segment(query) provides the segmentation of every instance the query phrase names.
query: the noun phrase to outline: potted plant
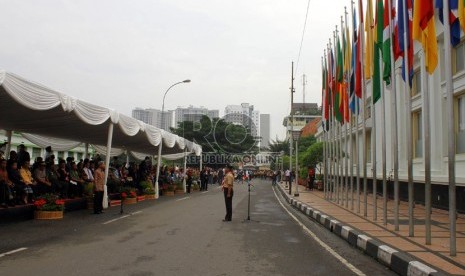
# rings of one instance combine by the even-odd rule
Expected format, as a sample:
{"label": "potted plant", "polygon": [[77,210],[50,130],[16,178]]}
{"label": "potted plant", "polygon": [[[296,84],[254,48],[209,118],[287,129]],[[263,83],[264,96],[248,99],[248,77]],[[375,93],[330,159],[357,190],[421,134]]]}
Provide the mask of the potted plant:
{"label": "potted plant", "polygon": [[168,184],[166,191],[165,190],[164,195],[169,196],[174,196],[176,187],[174,186],[176,185]]}
{"label": "potted plant", "polygon": [[183,181],[182,179],[179,179],[174,182],[175,186],[175,194],[184,194],[184,190]]}
{"label": "potted plant", "polygon": [[318,174],[316,177],[315,184],[316,189],[321,190],[319,191],[323,190],[323,176],[322,174]]}
{"label": "potted plant", "polygon": [[196,182],[194,182],[192,186],[192,189],[195,191],[199,191],[200,189],[199,184]]}
{"label": "potted plant", "polygon": [[46,194],[39,197],[34,203],[35,209],[34,214],[34,218],[42,220],[63,219],[63,213],[64,209],[65,201],[61,199],[56,195],[52,194]]}
{"label": "potted plant", "polygon": [[147,199],[155,199],[155,194],[156,194],[155,190],[152,185],[151,182],[147,181],[142,181],[140,184],[140,185],[142,189],[142,193],[146,200]]}
{"label": "potted plant", "polygon": [[121,194],[121,199],[124,204],[133,204],[137,203],[137,195],[134,189],[130,188],[131,189],[125,189]]}
{"label": "potted plant", "polygon": [[93,183],[87,183],[84,185],[84,189],[83,193],[87,201],[87,209],[89,210],[93,210],[93,202],[94,198],[93,189]]}

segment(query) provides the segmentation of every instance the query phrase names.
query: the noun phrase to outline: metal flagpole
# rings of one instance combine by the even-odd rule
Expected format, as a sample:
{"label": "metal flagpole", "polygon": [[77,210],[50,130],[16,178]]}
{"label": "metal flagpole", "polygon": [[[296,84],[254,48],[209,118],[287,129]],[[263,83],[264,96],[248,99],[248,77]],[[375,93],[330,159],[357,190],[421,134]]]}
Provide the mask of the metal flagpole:
{"label": "metal flagpole", "polygon": [[[404,14],[403,18],[404,22],[404,56],[405,68],[404,72],[405,86],[405,92],[406,102],[405,100],[406,108],[406,123],[407,145],[407,163],[408,185],[408,203],[409,225],[409,236],[412,237],[414,236],[413,207],[413,194],[414,190],[413,181],[413,149],[412,151],[413,144],[412,140],[411,117],[411,99],[409,81],[409,62],[414,62],[408,60],[408,47],[405,47],[409,41],[407,36],[408,24],[406,16],[407,12],[406,1],[401,1],[403,2]],[[409,45],[412,47],[414,45]]]}
{"label": "metal flagpole", "polygon": [[430,129],[429,100],[429,91],[428,82],[425,64],[425,52],[423,51],[420,53],[421,61],[422,97],[423,101],[423,121],[424,143],[424,157],[425,179],[425,241],[427,245],[431,245],[431,152]]}
{"label": "metal flagpole", "polygon": [[[353,212],[354,208],[354,164],[355,158],[354,154],[353,135],[353,116],[351,113],[350,120],[350,147],[351,151],[350,158],[351,162],[350,167],[350,179],[351,201],[351,209]],[[355,93],[355,81],[354,83],[354,91],[352,96],[353,96],[355,103],[356,107],[358,104]],[[354,1],[351,1],[351,13],[353,13],[354,9]],[[356,73],[355,68],[350,67],[351,71],[353,71],[354,77],[354,82],[355,80],[355,75]],[[354,22],[352,22],[352,34],[356,31],[354,28]],[[353,36],[352,41],[352,45],[354,45],[353,43],[355,38]],[[352,49],[352,55],[354,55],[354,50],[357,51],[355,50],[357,49]],[[354,21],[354,18],[352,14],[352,21]],[[357,129],[357,124],[356,126],[356,131]]]}
{"label": "metal flagpole", "polygon": [[[335,130],[334,132],[335,154],[334,153],[335,159],[335,200],[338,205],[340,201],[340,187],[339,182],[340,184],[339,171],[339,138],[339,125],[336,118],[333,117],[333,122]],[[335,65],[336,70],[335,71],[335,79],[337,79],[337,68],[338,52],[337,54],[338,49],[335,49],[334,54],[335,54],[335,58],[334,59],[336,64]],[[334,37],[335,47],[337,47],[336,39],[338,31],[337,30],[337,24],[336,27],[336,31],[332,34],[334,34]],[[338,108],[338,106],[333,106],[333,112],[335,108]],[[336,89],[337,91],[337,86]]]}
{"label": "metal flagpole", "polygon": [[[329,112],[329,149],[330,173],[329,192],[329,200],[333,201],[334,197],[334,173],[335,175],[334,168],[334,157],[333,159],[334,152],[334,148],[333,137],[334,133],[333,122],[333,97],[334,92],[332,89],[333,84],[333,80],[332,79],[330,80],[331,94]],[[331,39],[329,39],[328,50],[328,57],[331,50]],[[333,76],[333,65],[331,62],[331,68],[328,69],[331,70],[331,79]]]}
{"label": "metal flagpole", "polygon": [[[377,221],[377,145],[376,136],[377,138],[376,131],[376,111],[373,92],[374,92],[372,84],[372,96],[371,94],[372,102],[372,109],[371,107],[372,121],[371,139],[372,153],[372,189],[373,195],[372,199],[373,209],[373,220]],[[375,65],[380,67],[380,76],[383,76],[381,62],[380,58]],[[382,91],[383,83],[382,77],[380,77],[381,87],[380,85]],[[375,47],[374,48],[375,51],[380,50]],[[381,94],[383,93],[381,90]]]}
{"label": "metal flagpole", "polygon": [[[381,120],[382,128],[381,126],[382,146],[382,174],[383,196],[383,224],[387,226],[387,200],[388,202],[387,193],[387,184],[386,169],[387,171],[386,164],[387,160],[386,153],[386,126],[385,105],[386,105],[385,94],[384,86],[382,84],[381,105]],[[391,87],[395,84],[391,83]],[[392,67],[391,70],[392,72]]]}
{"label": "metal flagpole", "polygon": [[324,198],[326,199],[327,196],[326,191],[326,175],[327,177],[326,170],[326,159],[327,155],[326,152],[326,148],[325,121],[325,96],[326,92],[324,90],[324,86],[323,82],[326,80],[324,78],[325,70],[323,58],[325,55],[325,49],[324,51],[324,56],[321,57],[322,73],[322,109],[321,107],[322,113],[322,126],[323,132],[322,130],[323,140],[323,157],[324,171],[323,169],[324,175],[323,179],[324,183],[323,187],[324,191]]}
{"label": "metal flagpole", "polygon": [[[391,42],[390,50],[391,56],[391,62],[392,66],[391,71],[391,115],[392,121],[391,126],[393,154],[394,168],[394,221],[395,231],[399,231],[399,180],[398,176],[399,164],[398,152],[397,117],[397,97],[395,65],[393,45],[394,42],[392,28],[392,10],[391,1],[388,1],[389,5],[388,9],[390,22],[389,27],[389,31]],[[385,225],[387,225],[387,217],[384,218]]]}
{"label": "metal flagpole", "polygon": [[[359,148],[360,144],[359,133],[359,124],[360,102],[358,98],[355,106],[356,110],[356,136],[355,151],[357,155],[356,162],[356,182],[357,204],[357,213],[360,213],[361,206],[360,197],[360,155]],[[359,20],[359,35],[357,43],[357,47],[360,47],[360,51],[357,50],[357,53],[361,55],[357,57],[360,59],[356,61],[356,65],[360,60],[360,66],[362,66],[361,71],[362,91],[363,89],[364,80],[363,77],[363,64],[362,60],[363,54],[363,42],[362,38],[363,34],[363,20]],[[361,5],[361,0],[359,0],[359,17],[360,19],[363,12],[363,8]],[[363,94],[363,91],[360,92]],[[363,126],[364,128],[364,123]]]}
{"label": "metal flagpole", "polygon": [[[342,119],[341,124],[339,129],[340,137],[339,144],[340,142],[340,174],[341,178],[340,187],[340,194],[341,200],[340,204],[343,205],[345,204],[345,196],[346,180],[346,176],[344,172],[344,169],[346,161],[346,156],[347,152],[344,152],[344,148],[346,140],[346,133],[343,133],[343,130],[347,130],[346,127],[344,115],[345,110],[344,109],[345,107],[343,102]],[[342,39],[343,48],[341,52],[342,56],[342,70],[343,74],[342,79],[342,85],[340,89],[341,96],[340,101],[344,101],[343,95],[344,91],[345,79],[344,71],[345,53],[344,45],[345,47],[345,43]],[[344,36],[344,25],[343,16],[341,16],[341,28],[340,32],[342,37]],[[343,129],[343,124],[345,128]]]}
{"label": "metal flagpole", "polygon": [[[345,145],[345,207],[348,208],[349,206],[349,164],[351,156],[352,155],[348,156],[348,140],[350,136],[348,128],[348,124],[350,124],[350,115],[349,106],[344,104],[344,112],[348,112],[349,116],[349,122],[344,122],[345,128],[345,139],[344,137]],[[346,71],[346,88],[344,93],[346,98],[350,95],[349,91],[350,75],[350,64],[349,60],[344,60],[349,63],[347,67],[349,71]],[[344,31],[345,29],[347,35],[347,16],[348,12],[346,7],[344,7],[345,15],[345,26]],[[346,53],[350,43],[350,37],[346,36]],[[346,57],[345,54],[345,52],[344,57]]]}
{"label": "metal flagpole", "polygon": [[[366,92],[365,71],[363,67],[361,71],[362,77],[362,89],[363,107],[362,112],[363,110],[363,117],[362,115],[363,125],[363,154],[362,158],[363,170],[363,186],[364,208],[364,217],[367,217],[367,210],[368,206],[367,201],[367,148],[366,125]],[[361,47],[365,46],[364,36],[364,32],[360,32],[361,40]],[[361,53],[361,62],[362,66],[366,66],[364,62],[364,51],[360,51]],[[362,12],[364,11],[359,11]]]}
{"label": "metal flagpole", "polygon": [[456,142],[455,131],[454,100],[453,102],[453,89],[452,85],[453,83],[451,67],[451,46],[450,37],[449,12],[449,1],[443,1],[444,29],[445,59],[446,92],[447,96],[447,101],[446,105],[448,112],[447,116],[448,120],[448,165],[449,199],[449,210],[450,232],[450,256],[456,256],[456,190],[455,167]]}
{"label": "metal flagpole", "polygon": [[[389,22],[389,26],[388,28],[391,42],[390,46],[391,62],[391,101],[391,119],[392,117],[391,130],[392,135],[391,137],[392,141],[394,168],[394,220],[395,230],[398,231],[399,227],[399,190],[398,167],[399,169],[398,160],[398,148],[397,125],[397,97],[395,63],[394,53],[393,46],[394,42],[392,28],[392,5],[391,1],[388,1]],[[387,225],[387,211],[385,211],[384,225]],[[385,179],[385,175],[383,175],[383,184]],[[387,200],[385,205],[387,210]]]}

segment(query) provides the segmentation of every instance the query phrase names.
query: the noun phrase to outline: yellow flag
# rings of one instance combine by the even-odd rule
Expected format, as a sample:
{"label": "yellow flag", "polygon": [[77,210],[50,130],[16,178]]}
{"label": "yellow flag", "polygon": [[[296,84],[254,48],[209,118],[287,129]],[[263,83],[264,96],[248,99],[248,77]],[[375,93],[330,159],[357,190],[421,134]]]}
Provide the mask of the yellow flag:
{"label": "yellow flag", "polygon": [[460,21],[460,25],[463,31],[465,32],[465,0],[459,0],[458,9],[458,16]]}
{"label": "yellow flag", "polygon": [[365,58],[364,62],[365,64],[365,79],[371,79],[373,72],[373,61],[374,43],[374,39],[373,37],[375,28],[373,14],[372,1],[368,0],[367,3],[366,17],[365,26],[366,37]]}
{"label": "yellow flag", "polygon": [[423,48],[425,56],[426,71],[430,74],[432,74],[436,68],[438,63],[438,53],[435,27],[434,18],[434,8],[432,0],[415,0],[414,3],[413,28],[413,38],[417,40],[422,43]]}

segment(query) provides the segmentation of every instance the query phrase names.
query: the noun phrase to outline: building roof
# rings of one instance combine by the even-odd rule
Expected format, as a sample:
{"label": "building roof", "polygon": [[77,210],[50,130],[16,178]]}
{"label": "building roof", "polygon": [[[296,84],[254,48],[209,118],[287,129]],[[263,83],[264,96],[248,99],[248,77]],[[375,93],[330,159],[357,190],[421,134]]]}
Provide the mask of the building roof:
{"label": "building roof", "polygon": [[321,120],[321,118],[316,118],[308,123],[302,128],[302,132],[301,136],[304,137],[306,137],[311,136],[316,134],[318,130],[318,125]]}

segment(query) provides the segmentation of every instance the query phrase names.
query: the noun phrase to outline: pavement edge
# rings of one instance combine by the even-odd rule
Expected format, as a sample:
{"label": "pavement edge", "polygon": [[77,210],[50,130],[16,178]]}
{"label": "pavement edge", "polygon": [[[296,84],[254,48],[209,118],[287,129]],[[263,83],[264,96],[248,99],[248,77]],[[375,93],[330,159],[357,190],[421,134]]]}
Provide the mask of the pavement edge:
{"label": "pavement edge", "polygon": [[400,275],[411,276],[433,276],[448,275],[438,269],[427,265],[412,256],[397,250],[362,232],[342,223],[331,217],[294,198],[286,192],[282,186],[276,185],[287,202],[292,206],[311,219],[317,222],[327,229],[346,241],[350,244],[378,261]]}

